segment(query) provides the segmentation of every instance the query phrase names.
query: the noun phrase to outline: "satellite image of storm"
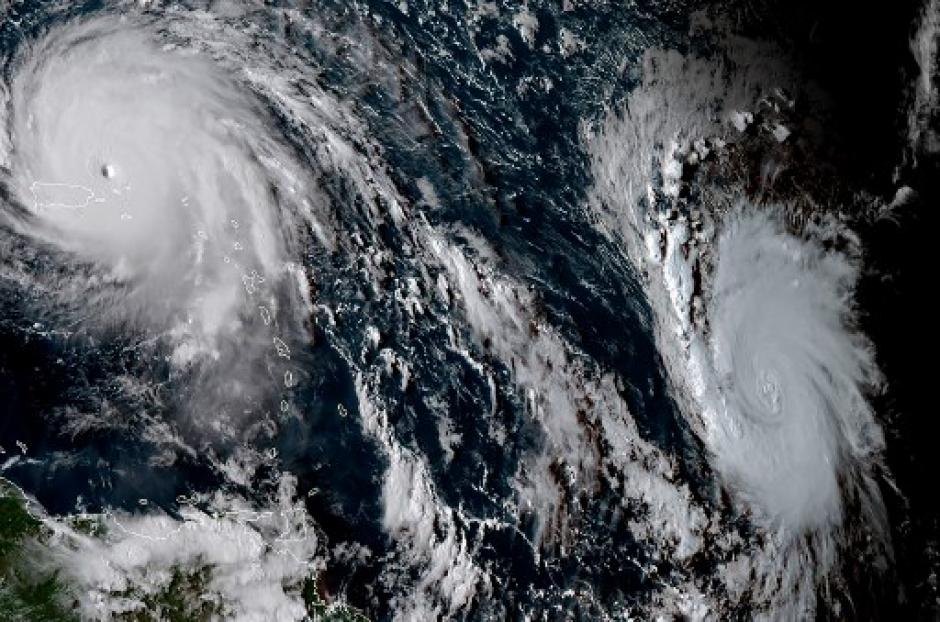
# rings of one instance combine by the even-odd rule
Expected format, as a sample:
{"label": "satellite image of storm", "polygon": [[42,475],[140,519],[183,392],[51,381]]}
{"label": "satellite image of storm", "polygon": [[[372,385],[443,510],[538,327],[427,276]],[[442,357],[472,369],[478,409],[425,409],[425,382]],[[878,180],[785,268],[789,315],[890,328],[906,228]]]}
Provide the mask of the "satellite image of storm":
{"label": "satellite image of storm", "polygon": [[940,246],[940,0],[128,0],[0,0],[0,622],[766,621],[940,621],[940,416],[935,395],[937,250]]}

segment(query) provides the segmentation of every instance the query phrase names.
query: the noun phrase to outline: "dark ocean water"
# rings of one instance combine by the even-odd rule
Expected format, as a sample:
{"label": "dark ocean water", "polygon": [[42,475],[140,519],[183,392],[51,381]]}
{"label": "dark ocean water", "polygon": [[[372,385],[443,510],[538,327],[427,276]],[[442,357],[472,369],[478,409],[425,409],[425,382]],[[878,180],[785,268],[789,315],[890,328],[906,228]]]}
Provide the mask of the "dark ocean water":
{"label": "dark ocean water", "polygon": [[[665,577],[673,570],[631,528],[643,510],[620,508],[625,475],[605,472],[591,492],[567,491],[563,506],[577,516],[577,542],[536,552],[532,544],[542,517],[513,507],[515,477],[527,456],[547,443],[543,432],[527,411],[527,396],[513,383],[514,365],[452,316],[456,312],[429,296],[422,300],[428,313],[416,320],[388,293],[422,272],[406,251],[386,257],[381,282],[368,280],[368,247],[325,249],[310,240],[299,259],[311,278],[318,309],[298,320],[285,310],[273,320],[283,328],[298,383],[245,397],[215,393],[198,369],[179,374],[168,362],[172,344],[132,323],[89,330],[83,300],[42,286],[89,278],[95,269],[4,225],[0,233],[0,315],[0,440],[3,476],[26,490],[54,517],[80,512],[162,510],[172,516],[201,495],[222,490],[262,503],[276,491],[279,472],[291,472],[317,531],[330,546],[362,545],[371,555],[331,559],[321,577],[326,593],[344,593],[351,604],[380,619],[387,618],[400,587],[384,579],[387,568],[407,565],[383,525],[383,474],[389,465],[388,449],[363,429],[356,375],[390,351],[409,361],[408,382],[391,373],[380,386],[394,440],[426,460],[440,502],[462,511],[454,519],[496,588],[486,602],[473,602],[461,617],[565,614],[590,619],[642,605],[665,583],[645,570],[652,565]],[[594,181],[584,139],[641,81],[644,52],[654,47],[707,55],[711,43],[687,35],[696,6],[670,2],[594,3],[529,3],[539,28],[527,42],[506,11],[468,21],[465,3],[411,3],[405,13],[394,2],[357,2],[274,3],[245,17],[264,33],[312,58],[308,82],[349,104],[376,145],[396,193],[420,209],[420,218],[463,248],[482,238],[501,270],[533,295],[535,315],[594,367],[617,377],[617,390],[643,438],[676,464],[676,480],[689,487],[693,500],[748,534],[747,522],[730,514],[700,441],[678,411],[656,342],[655,321],[639,274],[583,207]],[[23,2],[7,8],[0,29],[0,52],[5,80],[11,80],[20,48],[55,24],[123,10],[106,3]],[[368,232],[389,249],[410,249],[409,231],[374,219],[355,188],[342,176],[313,175],[345,234]],[[272,107],[271,127],[301,162],[315,167],[314,146],[293,119]],[[245,448],[269,457],[247,482],[234,482],[218,466]],[[256,425],[215,431],[189,413],[193,407],[243,414]],[[298,8],[347,43],[327,45],[283,17],[278,8]],[[271,353],[253,364],[256,377],[278,383],[284,371]],[[451,455],[438,429],[439,409],[445,409],[461,442]],[[563,55],[557,46],[562,28],[588,43],[577,54]],[[477,50],[498,47],[503,40],[512,53],[501,61],[484,61]],[[12,189],[0,186],[0,210],[23,210]],[[705,553],[689,563],[694,572],[710,573],[719,561]],[[782,34],[755,19],[756,24],[784,42],[799,39],[781,22]],[[189,449],[168,452],[167,436],[150,433],[156,425]],[[455,326],[472,358],[449,347]],[[163,7],[153,6],[147,17],[160,26]],[[870,113],[881,114],[891,103],[875,102]],[[586,585],[591,601],[570,595]],[[432,202],[422,188],[430,185],[440,200]],[[369,346],[372,327],[380,334],[377,346]],[[496,425],[509,433],[509,440],[492,433]],[[600,455],[612,449],[598,441]]]}
{"label": "dark ocean water", "polygon": [[[405,197],[421,201],[416,179],[427,178],[445,201],[427,216],[436,226],[470,228],[489,241],[509,270],[538,294],[546,320],[602,368],[620,370],[623,395],[644,436],[680,461],[690,479],[703,478],[700,453],[670,402],[650,330],[649,311],[631,271],[591,227],[579,205],[591,180],[578,138],[579,124],[599,117],[605,103],[625,91],[644,47],[668,44],[685,25],[683,19],[651,5],[627,14],[612,7],[582,7],[564,14],[555,8],[535,8],[541,26],[530,47],[504,18],[482,18],[472,33],[460,15],[437,7],[413,8],[407,16],[386,2],[377,2],[354,8],[339,3],[325,7],[327,26],[372,28],[393,62],[398,54],[420,73],[402,78],[401,88],[415,94],[400,98],[362,77],[368,71],[343,57],[322,55],[323,65],[312,69],[321,85],[352,103],[384,150],[392,177]],[[238,440],[205,439],[197,455],[183,454],[162,468],[152,463],[164,447],[141,438],[141,424],[164,420],[185,439],[201,437],[180,414],[195,379],[171,375],[166,363],[139,345],[149,336],[116,330],[104,335],[55,332],[80,320],[81,307],[64,308],[22,283],[0,280],[0,438],[9,458],[20,453],[15,442],[26,443],[25,457],[5,467],[3,475],[33,494],[53,514],[112,509],[138,510],[141,498],[174,514],[178,497],[229,486],[203,455],[209,452],[224,460]],[[352,299],[362,319],[380,328],[384,347],[406,350],[414,364],[413,381],[405,392],[389,383],[389,400],[400,405],[390,416],[398,440],[428,456],[433,480],[445,502],[481,518],[511,519],[500,506],[513,495],[509,481],[523,452],[540,444],[539,431],[527,420],[503,362],[488,359],[499,381],[494,404],[485,377],[441,346],[445,337],[442,325],[414,324],[365,294],[354,257],[310,252],[305,261],[316,278],[318,300],[330,307]],[[353,374],[337,350],[355,350],[364,327],[351,325],[289,344],[310,381],[289,397],[304,415],[281,426],[267,441],[253,440],[256,449],[276,448],[279,458],[274,467],[297,475],[300,495],[317,488],[307,507],[332,543],[355,542],[374,550],[374,565],[330,568],[356,605],[377,596],[372,585],[388,547],[380,525],[382,451],[359,428]],[[485,534],[483,560],[498,572],[507,606],[529,594],[586,581],[594,585],[602,601],[635,600],[646,588],[643,576],[625,577],[626,559],[650,553],[635,545],[625,525],[610,527],[604,508],[617,502],[615,489],[591,498],[597,523],[588,524],[583,555],[536,564],[529,545],[515,533],[498,530]],[[6,57],[27,37],[59,21],[111,9],[94,2],[59,13],[43,2],[18,5],[0,31]],[[62,269],[54,250],[36,249],[10,231],[3,231],[3,261],[26,261],[39,274]],[[433,415],[424,404],[428,395],[442,396],[464,441],[451,463],[444,464]],[[555,39],[562,24],[593,44],[575,63],[538,50]],[[471,43],[493,42],[498,34],[507,36],[516,57],[507,63],[482,64]],[[352,198],[339,182],[325,187],[349,229],[371,224],[359,219]],[[511,444],[494,442],[478,414],[490,410],[515,433]],[[128,375],[153,383],[157,394],[130,399],[116,379]],[[102,411],[102,425],[84,431],[67,431],[75,411]],[[317,44],[275,22],[263,25],[317,55]],[[517,84],[549,78],[553,89],[516,92]],[[279,129],[301,154],[304,140],[283,120]],[[476,485],[482,466],[493,475],[485,495]],[[409,268],[403,261],[388,278],[406,278]],[[387,243],[395,247],[397,231],[387,230]],[[334,416],[340,404],[350,413],[344,419]]]}

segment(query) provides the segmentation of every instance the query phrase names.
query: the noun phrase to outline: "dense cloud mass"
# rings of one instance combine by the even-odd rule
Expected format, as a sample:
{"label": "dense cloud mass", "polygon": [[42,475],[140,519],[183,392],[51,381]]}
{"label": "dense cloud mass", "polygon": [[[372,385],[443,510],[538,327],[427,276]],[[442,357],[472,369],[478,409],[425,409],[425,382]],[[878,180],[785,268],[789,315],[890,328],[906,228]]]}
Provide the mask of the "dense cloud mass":
{"label": "dense cloud mass", "polygon": [[851,288],[856,278],[855,270],[845,257],[781,232],[773,217],[747,215],[731,221],[718,241],[714,288],[709,311],[711,364],[714,370],[714,410],[705,410],[719,465],[772,521],[779,521],[785,529],[794,531],[842,521],[840,481],[866,477],[867,462],[881,449],[881,436],[864,395],[878,383],[869,345],[852,330]]}
{"label": "dense cloud mass", "polygon": [[219,339],[244,338],[245,328],[240,316],[257,314],[244,299],[284,273],[285,241],[280,232],[286,209],[271,192],[273,187],[286,188],[284,201],[302,184],[284,147],[268,135],[269,124],[252,98],[209,59],[158,42],[142,26],[111,18],[57,29],[45,36],[19,64],[11,95],[11,139],[15,147],[9,166],[19,199],[31,212],[17,224],[29,234],[49,241],[81,260],[101,264],[104,277],[122,290],[100,310],[112,321],[145,321],[179,341],[173,358],[183,365],[198,356],[219,356]]}
{"label": "dense cloud mass", "polygon": [[[0,5],[0,512],[0,524],[18,525],[0,543],[0,606],[25,619],[50,611],[67,619],[527,619],[869,619],[934,614],[937,533],[916,465],[923,459],[904,379],[877,292],[902,282],[903,270],[879,253],[885,239],[904,238],[934,192],[927,169],[936,162],[937,6],[933,1],[893,11],[872,77],[892,75],[869,102],[832,69],[842,57],[837,10],[738,3],[635,5],[365,2],[282,6],[238,1]],[[863,110],[873,128],[867,146],[853,121]],[[863,33],[875,15],[853,16]]]}

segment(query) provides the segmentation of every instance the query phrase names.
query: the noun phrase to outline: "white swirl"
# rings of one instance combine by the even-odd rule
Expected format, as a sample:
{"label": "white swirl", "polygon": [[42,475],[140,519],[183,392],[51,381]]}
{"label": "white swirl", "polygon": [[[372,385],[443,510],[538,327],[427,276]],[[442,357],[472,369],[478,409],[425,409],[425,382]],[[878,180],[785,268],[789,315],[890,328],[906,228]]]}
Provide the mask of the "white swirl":
{"label": "white swirl", "polygon": [[112,17],[60,27],[22,55],[11,90],[11,183],[23,204],[34,212],[27,231],[73,253],[78,260],[100,264],[129,292],[128,299],[101,312],[125,316],[130,312],[182,338],[175,357],[184,362],[204,352],[217,355],[218,338],[237,335],[244,325],[238,314],[251,307],[245,301],[283,273],[287,257],[281,219],[284,199],[297,193],[299,181],[286,149],[273,138],[256,103],[234,79],[204,55],[158,42],[142,25]]}
{"label": "white swirl", "polygon": [[[56,248],[55,257],[81,266],[29,272],[30,279],[83,296],[94,289],[74,274],[112,286],[103,297],[67,301],[98,323],[132,324],[161,347],[168,341],[174,349],[170,360],[181,368],[178,399],[187,425],[176,441],[175,428],[145,412],[145,432],[169,446],[191,442],[190,429],[202,424],[211,437],[245,441],[241,451],[221,465],[210,450],[207,460],[238,487],[251,484],[261,465],[278,465],[275,454],[251,450],[251,442],[308,405],[288,401],[314,372],[303,364],[310,337],[308,319],[322,310],[329,341],[356,373],[362,431],[385,450],[390,464],[382,476],[385,525],[402,561],[383,567],[383,585],[400,584],[404,595],[390,603],[404,619],[446,606],[454,611],[467,606],[485,580],[453,511],[440,500],[423,458],[403,447],[381,406],[379,383],[390,369],[390,348],[372,363],[360,362],[345,339],[331,332],[336,316],[349,317],[359,307],[324,297],[316,308],[306,270],[319,262],[309,258],[319,250],[362,255],[355,279],[412,316],[421,305],[417,280],[403,280],[402,288],[380,292],[377,283],[388,276],[394,252],[407,258],[426,275],[415,248],[417,218],[411,219],[355,106],[318,85],[316,54],[330,46],[330,36],[321,37],[311,52],[257,25],[274,15],[287,15],[293,30],[319,34],[317,23],[295,11],[270,11],[246,2],[226,9],[258,10],[254,20],[177,7],[66,21],[18,51],[13,63],[6,110],[0,108],[0,122],[11,134],[0,138],[0,161],[10,172],[2,181],[30,213],[6,209],[0,216],[28,239]],[[387,247],[380,224],[400,226],[404,234],[395,248]],[[293,601],[290,610],[266,611],[251,619],[297,619]],[[169,538],[156,546],[172,551],[185,544]],[[98,588],[103,579],[93,576],[85,584]],[[273,590],[300,582],[294,575]],[[440,526],[447,536],[427,536]],[[421,576],[410,594],[408,580]],[[121,606],[102,596],[102,606]]]}
{"label": "white swirl", "polygon": [[768,216],[754,215],[735,220],[720,238],[714,292],[709,314],[712,328],[711,356],[717,381],[713,404],[712,442],[720,468],[754,500],[760,512],[796,531],[838,520],[841,513],[840,477],[852,477],[857,470],[853,462],[866,460],[873,439],[867,437],[873,420],[863,392],[875,373],[870,351],[848,325],[851,310],[847,300],[856,272],[845,257],[788,235]]}

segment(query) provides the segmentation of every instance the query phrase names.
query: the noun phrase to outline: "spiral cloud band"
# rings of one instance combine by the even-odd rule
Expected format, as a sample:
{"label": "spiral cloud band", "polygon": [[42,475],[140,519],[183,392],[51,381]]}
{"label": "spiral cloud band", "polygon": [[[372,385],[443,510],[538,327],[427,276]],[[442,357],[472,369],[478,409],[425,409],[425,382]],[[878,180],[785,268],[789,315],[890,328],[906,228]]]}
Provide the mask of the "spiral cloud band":
{"label": "spiral cloud band", "polygon": [[29,52],[12,88],[12,142],[16,146],[10,166],[18,196],[31,213],[20,226],[84,261],[102,265],[113,280],[124,285],[127,298],[120,308],[178,336],[177,362],[186,362],[200,354],[218,355],[217,339],[238,333],[246,297],[284,269],[284,244],[279,223],[279,196],[295,191],[282,147],[269,138],[258,108],[220,68],[197,53],[159,44],[141,28],[117,19],[103,19],[51,33]]}
{"label": "spiral cloud band", "polygon": [[880,437],[862,391],[876,379],[870,350],[846,324],[851,318],[849,297],[856,271],[843,255],[825,252],[815,244],[784,234],[771,216],[751,214],[731,222],[719,240],[713,298],[709,315],[712,332],[710,352],[715,375],[714,410],[708,413],[718,463],[767,516],[794,532],[839,522],[842,510],[839,477],[845,471],[855,474],[855,461],[863,461],[880,447]]}
{"label": "spiral cloud band", "polygon": [[[805,221],[802,204],[748,187],[751,141],[765,138],[776,157],[798,140],[780,119],[746,133],[756,110],[789,111],[774,53],[756,51],[750,65],[735,74],[729,60],[655,49],[629,8],[508,3],[158,2],[40,3],[0,27],[0,345],[0,400],[13,396],[0,424],[0,497],[9,480],[52,536],[41,544],[63,584],[61,604],[92,620],[132,616],[187,601],[209,618],[251,620],[358,619],[355,608],[373,619],[799,619],[825,616],[859,593],[852,581],[892,557],[892,536],[879,490],[884,444],[870,397],[881,385],[871,343],[858,331],[854,296],[863,248],[846,222],[824,211]],[[768,156],[760,174],[771,178],[776,161]],[[623,46],[643,41],[643,58]],[[607,8],[629,18],[615,25]]]}
{"label": "spiral cloud band", "polygon": [[[605,231],[642,275],[664,364],[675,387],[680,409],[703,443],[735,509],[749,516],[768,538],[768,548],[750,558],[751,568],[736,570],[757,578],[778,617],[803,618],[816,609],[818,589],[829,589],[838,566],[853,563],[841,554],[851,542],[865,541],[873,559],[890,559],[893,547],[877,477],[885,441],[869,400],[882,384],[871,344],[858,330],[854,294],[860,276],[856,236],[834,217],[807,223],[792,206],[761,203],[738,186],[707,182],[695,186],[685,178],[717,149],[716,163],[740,163],[735,148],[742,139],[735,111],[757,109],[785,78],[772,56],[751,49],[735,74],[719,61],[684,56],[672,51],[648,51],[643,85],[632,92],[621,115],[612,115],[590,144],[597,186],[591,205]],[[724,576],[730,586],[740,580],[733,568]]]}

